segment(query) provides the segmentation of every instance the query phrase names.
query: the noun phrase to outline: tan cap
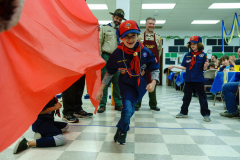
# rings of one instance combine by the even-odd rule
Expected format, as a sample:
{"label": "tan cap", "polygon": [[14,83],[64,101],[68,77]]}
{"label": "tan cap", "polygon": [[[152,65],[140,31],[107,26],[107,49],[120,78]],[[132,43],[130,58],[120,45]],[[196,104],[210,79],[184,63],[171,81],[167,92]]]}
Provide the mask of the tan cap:
{"label": "tan cap", "polygon": [[109,13],[115,16],[118,16],[124,20],[127,20],[124,18],[124,14],[125,15],[123,10],[121,9],[116,9],[114,13],[110,12]]}

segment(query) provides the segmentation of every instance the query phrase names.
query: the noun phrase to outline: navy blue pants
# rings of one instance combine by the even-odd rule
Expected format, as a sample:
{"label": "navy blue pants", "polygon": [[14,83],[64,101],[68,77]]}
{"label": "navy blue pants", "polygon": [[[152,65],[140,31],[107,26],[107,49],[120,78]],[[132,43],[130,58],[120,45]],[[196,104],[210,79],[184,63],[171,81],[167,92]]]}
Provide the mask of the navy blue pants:
{"label": "navy blue pants", "polygon": [[65,128],[67,125],[67,123],[63,122],[56,122],[52,119],[40,118],[38,118],[34,123],[32,126],[32,130],[41,134],[42,138],[36,140],[37,144],[37,147],[52,147],[56,146],[56,143],[53,136],[56,136],[62,134],[62,133],[61,129]]}
{"label": "navy blue pants", "polygon": [[204,82],[185,82],[184,93],[183,102],[180,113],[185,114],[183,115],[188,115],[188,108],[191,101],[192,97],[193,90],[195,90],[198,95],[199,99],[199,101],[201,109],[200,111],[202,116],[206,116],[206,115],[210,116],[210,110],[208,109],[208,105],[207,98],[206,94],[204,90]]}

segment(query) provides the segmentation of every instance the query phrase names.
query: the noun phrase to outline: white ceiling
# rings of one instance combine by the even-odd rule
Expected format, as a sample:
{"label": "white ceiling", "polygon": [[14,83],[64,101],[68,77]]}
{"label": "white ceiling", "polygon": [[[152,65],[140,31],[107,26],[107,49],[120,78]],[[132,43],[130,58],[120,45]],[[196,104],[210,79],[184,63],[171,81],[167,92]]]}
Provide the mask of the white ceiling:
{"label": "white ceiling", "polygon": [[[140,25],[140,20],[144,20],[148,17],[154,17],[159,20],[166,20],[166,24],[159,24],[159,26],[163,26],[161,30],[190,30],[194,31],[195,30],[199,31],[204,30],[218,30],[222,28],[222,24],[221,20],[225,20],[224,21],[228,34],[230,30],[233,22],[234,14],[237,13],[240,22],[240,9],[207,9],[211,4],[215,2],[220,3],[239,3],[240,0],[130,0],[130,19],[135,21]],[[98,20],[111,20],[111,16],[108,12],[114,12],[116,8],[116,0],[85,0],[89,4],[107,4],[109,10],[91,10]],[[151,10],[146,9],[142,10],[141,5],[147,3],[176,3],[174,9]],[[220,20],[220,22],[216,24],[212,24],[204,25],[190,24],[194,20]]]}

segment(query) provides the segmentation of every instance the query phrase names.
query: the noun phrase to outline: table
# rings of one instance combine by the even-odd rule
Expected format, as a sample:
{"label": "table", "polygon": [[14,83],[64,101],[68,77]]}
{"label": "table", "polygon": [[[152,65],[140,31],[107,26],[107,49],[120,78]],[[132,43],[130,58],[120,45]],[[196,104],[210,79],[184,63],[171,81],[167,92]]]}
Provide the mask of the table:
{"label": "table", "polygon": [[180,85],[184,83],[184,79],[185,79],[186,72],[180,72],[177,77],[175,81],[176,85],[180,86]]}
{"label": "table", "polygon": [[214,95],[218,92],[222,91],[222,86],[224,83],[224,76],[226,80],[226,82],[235,82],[240,80],[240,72],[218,72],[213,82],[210,92]]}
{"label": "table", "polygon": [[169,72],[168,79],[170,79],[172,83],[174,76],[176,72],[171,72],[170,74]]}

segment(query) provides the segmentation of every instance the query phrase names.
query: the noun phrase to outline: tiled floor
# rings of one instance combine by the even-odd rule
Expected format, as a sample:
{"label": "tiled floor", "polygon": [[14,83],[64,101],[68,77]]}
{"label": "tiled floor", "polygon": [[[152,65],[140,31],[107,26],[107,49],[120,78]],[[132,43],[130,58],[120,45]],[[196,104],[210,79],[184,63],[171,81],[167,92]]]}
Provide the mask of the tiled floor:
{"label": "tiled floor", "polygon": [[[176,119],[175,115],[179,113],[182,100],[183,93],[179,91],[175,91],[173,88],[164,86],[157,86],[158,107],[162,108],[160,112],[150,110],[148,106],[148,96],[146,95],[142,103],[142,108],[134,114],[131,120],[131,128],[127,136],[127,145],[119,145],[113,142],[113,137],[116,131],[116,125],[119,119],[121,112],[113,110],[113,106],[108,103],[106,113],[94,115],[91,119],[80,119],[79,123],[70,125],[69,131],[65,135],[67,141],[62,147],[42,148],[31,148],[16,155],[12,154],[14,144],[0,154],[0,160],[16,159],[23,160],[63,160],[67,159],[72,160],[158,160],[240,160],[240,119],[232,119],[219,116],[219,112],[224,112],[222,102],[217,102],[215,107],[212,100],[208,101],[209,107],[211,111],[212,122],[204,122],[199,110],[200,110],[199,104],[197,98],[193,97],[192,101],[189,108],[189,118],[183,119]],[[86,111],[93,112],[93,109],[89,100],[83,100],[84,105],[83,107]],[[28,140],[33,140],[33,133],[30,128],[24,135]]]}

